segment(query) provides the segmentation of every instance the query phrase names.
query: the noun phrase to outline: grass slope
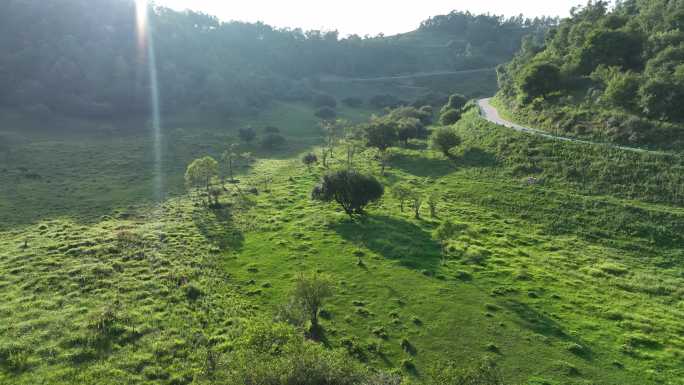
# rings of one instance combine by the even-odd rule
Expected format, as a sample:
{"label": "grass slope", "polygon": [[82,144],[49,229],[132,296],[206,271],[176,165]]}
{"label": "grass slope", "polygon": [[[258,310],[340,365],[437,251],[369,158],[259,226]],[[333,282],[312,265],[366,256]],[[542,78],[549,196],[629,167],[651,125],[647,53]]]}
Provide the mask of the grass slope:
{"label": "grass slope", "polygon": [[[50,186],[38,187],[38,181],[21,179],[12,187],[44,197],[34,201],[3,195],[11,205],[0,206],[0,215],[14,221],[0,231],[0,294],[6,299],[0,308],[0,383],[93,383],[106,380],[129,383],[207,383],[208,346],[230,367],[232,351],[247,324],[273,318],[286,298],[297,272],[321,271],[333,275],[337,293],[325,307],[323,323],[326,346],[343,349],[375,368],[401,368],[410,380],[427,381],[430,367],[439,360],[452,360],[465,367],[492,356],[510,384],[683,384],[684,342],[681,321],[684,303],[681,184],[667,159],[640,159],[650,172],[622,165],[629,156],[567,143],[556,143],[497,128],[468,113],[456,127],[465,142],[449,161],[416,142],[408,148],[393,149],[388,174],[379,177],[387,187],[404,181],[425,194],[436,189],[444,196],[435,219],[424,206],[419,220],[388,196],[370,209],[366,221],[351,223],[337,207],[310,201],[309,192],[325,169],[302,167],[297,154],[315,144],[318,135],[307,107],[281,106],[252,122],[253,127],[276,121],[290,140],[290,147],[277,154],[259,153],[260,161],[241,178],[242,187],[257,187],[258,195],[226,194],[221,210],[207,210],[183,194],[158,205],[131,206],[126,186],[109,185],[118,174],[92,161],[93,187],[121,189],[105,201],[119,210],[88,206],[70,216],[72,204],[79,208],[76,196],[49,198]],[[170,144],[174,160],[165,162],[170,187],[187,160],[205,153],[216,154],[233,133],[209,128],[201,129],[182,124],[186,133]],[[463,231],[448,243],[448,256],[444,260],[432,231],[446,218],[458,223]],[[356,168],[377,174],[379,169],[371,153],[357,155]],[[108,142],[87,142],[88,153],[99,154]],[[58,172],[72,171],[73,164],[52,162]],[[342,149],[338,149],[332,167],[342,167]],[[106,152],[114,161],[126,151]],[[32,153],[36,162],[42,159],[49,151]],[[49,210],[56,198],[65,208]],[[569,167],[580,169],[581,184]],[[24,217],[19,213],[33,206],[37,209]],[[140,173],[127,167],[129,177]],[[130,136],[131,147],[140,137]]]}

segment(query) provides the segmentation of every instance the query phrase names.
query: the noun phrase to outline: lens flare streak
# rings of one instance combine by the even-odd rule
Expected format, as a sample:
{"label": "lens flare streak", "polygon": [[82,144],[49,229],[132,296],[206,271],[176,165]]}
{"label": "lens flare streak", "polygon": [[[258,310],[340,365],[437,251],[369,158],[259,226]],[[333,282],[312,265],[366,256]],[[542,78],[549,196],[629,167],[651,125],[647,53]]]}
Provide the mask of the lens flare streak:
{"label": "lens flare streak", "polygon": [[138,50],[142,63],[147,65],[147,70],[149,78],[149,83],[152,131],[152,137],[154,160],[154,193],[155,199],[159,200],[163,199],[164,183],[162,169],[162,140],[159,89],[157,72],[156,57],[153,38],[148,14],[149,6],[147,0],[136,0],[136,19],[138,46]]}

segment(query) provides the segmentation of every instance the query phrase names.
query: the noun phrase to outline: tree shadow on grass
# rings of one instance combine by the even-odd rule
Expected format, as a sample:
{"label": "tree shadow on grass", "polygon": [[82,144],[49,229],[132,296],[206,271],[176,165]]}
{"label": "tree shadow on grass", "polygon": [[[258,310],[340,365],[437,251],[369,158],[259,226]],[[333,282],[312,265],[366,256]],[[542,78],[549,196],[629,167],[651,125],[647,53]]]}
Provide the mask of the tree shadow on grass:
{"label": "tree shadow on grass", "polygon": [[451,158],[457,167],[494,167],[499,165],[499,161],[494,154],[477,147],[468,147],[460,151],[459,151]]}
{"label": "tree shadow on grass", "polygon": [[449,174],[455,170],[454,163],[447,159],[433,158],[428,158],[421,156],[416,156],[401,154],[394,154],[391,159],[390,164],[393,167],[413,175],[421,177],[440,177]]}
{"label": "tree shadow on grass", "polygon": [[566,333],[561,325],[553,319],[533,308],[528,304],[512,299],[502,302],[502,305],[519,317],[517,322],[520,326],[547,337],[554,337],[569,343],[568,347],[568,351],[578,356],[587,360],[591,360],[593,356],[592,350],[577,337]]}
{"label": "tree shadow on grass", "polygon": [[393,154],[390,164],[391,166],[404,171],[410,174],[421,177],[440,177],[448,174],[460,168],[469,168],[484,167],[489,168],[498,166],[500,163],[494,154],[477,147],[469,147],[457,150],[448,158],[430,158],[418,155],[400,154]]}
{"label": "tree shadow on grass", "polygon": [[202,235],[213,244],[219,247],[222,251],[227,250],[240,250],[244,242],[244,237],[241,231],[235,227],[233,219],[233,208],[229,205],[222,205],[221,207],[213,208],[206,208],[198,210],[193,213],[193,221]]}
{"label": "tree shadow on grass", "polygon": [[346,240],[357,243],[386,258],[400,261],[401,265],[414,269],[434,272],[439,264],[441,250],[438,243],[432,238],[431,234],[415,224],[396,218],[380,215],[371,215],[361,222],[342,221],[330,226]]}

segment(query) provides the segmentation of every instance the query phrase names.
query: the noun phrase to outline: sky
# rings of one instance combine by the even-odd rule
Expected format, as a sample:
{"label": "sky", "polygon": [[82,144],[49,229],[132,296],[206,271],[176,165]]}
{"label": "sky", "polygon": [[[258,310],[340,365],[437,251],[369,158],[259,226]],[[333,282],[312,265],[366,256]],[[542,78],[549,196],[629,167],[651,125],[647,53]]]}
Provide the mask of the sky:
{"label": "sky", "polygon": [[323,0],[154,0],[155,4],[179,10],[190,9],[213,15],[224,21],[234,20],[252,22],[260,21],[278,27],[298,27],[304,29],[337,30],[342,34],[375,35],[382,33],[389,35],[415,30],[421,21],[438,14],[445,14],[453,10],[467,10],[473,13],[489,13],[508,16],[513,16],[521,13],[527,17],[543,16],[568,16],[571,7],[587,0],[425,0],[339,0],[335,1]]}

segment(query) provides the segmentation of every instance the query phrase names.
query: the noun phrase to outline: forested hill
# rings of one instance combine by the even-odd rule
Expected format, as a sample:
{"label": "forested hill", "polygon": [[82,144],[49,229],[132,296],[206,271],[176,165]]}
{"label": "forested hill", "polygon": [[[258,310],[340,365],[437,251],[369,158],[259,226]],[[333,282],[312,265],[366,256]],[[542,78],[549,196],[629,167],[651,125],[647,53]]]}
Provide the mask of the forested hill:
{"label": "forested hill", "polygon": [[[261,23],[223,22],[212,16],[189,12],[178,12],[164,8],[155,8],[149,11],[156,54],[162,109],[175,110],[191,107],[237,114],[259,109],[273,99],[305,99],[310,97],[309,80],[321,75],[334,75],[348,77],[368,77],[423,72],[493,67],[510,59],[517,50],[522,37],[530,33],[539,35],[550,25],[556,23],[554,19],[528,19],[454,13],[429,19],[415,32],[389,37],[340,37],[337,32],[305,31],[298,29],[277,29]],[[65,113],[84,116],[110,116],[144,112],[148,105],[148,74],[137,48],[135,3],[131,0],[72,0],[68,1],[5,0],[0,3],[0,104],[2,108],[21,108],[35,114]]]}
{"label": "forested hill", "polygon": [[518,118],[554,130],[559,129],[578,136],[591,136],[623,143],[652,145],[659,147],[684,148],[684,43],[684,2],[667,0],[628,0],[619,2],[612,9],[606,1],[590,2],[587,6],[574,9],[570,18],[562,21],[559,27],[550,31],[544,45],[539,46],[528,40],[511,63],[499,70],[499,78],[501,89],[499,96]]}

